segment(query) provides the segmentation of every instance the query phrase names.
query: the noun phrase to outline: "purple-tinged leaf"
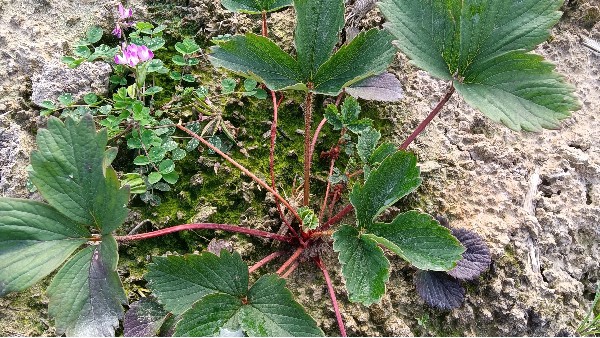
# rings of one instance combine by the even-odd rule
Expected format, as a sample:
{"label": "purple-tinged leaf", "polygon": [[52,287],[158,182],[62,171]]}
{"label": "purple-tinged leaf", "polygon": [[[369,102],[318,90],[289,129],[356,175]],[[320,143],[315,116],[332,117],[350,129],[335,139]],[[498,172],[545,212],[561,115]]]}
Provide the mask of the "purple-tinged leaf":
{"label": "purple-tinged leaf", "polygon": [[465,290],[461,285],[459,281],[444,272],[419,270],[416,275],[415,280],[416,289],[418,293],[428,305],[444,310],[450,310],[459,307],[463,302],[465,294]]}
{"label": "purple-tinged leaf", "polygon": [[458,262],[456,267],[446,273],[460,280],[472,280],[478,278],[481,273],[488,269],[488,268],[491,263],[491,257],[489,249],[484,240],[476,233],[472,231],[464,229],[451,229],[452,233],[461,243],[467,249],[463,254],[463,258]]}
{"label": "purple-tinged leaf", "polygon": [[158,333],[167,316],[168,312],[163,309],[162,306],[152,299],[148,298],[143,298],[138,301],[130,305],[129,311],[125,314],[123,323],[124,327],[124,336],[129,337],[146,337],[157,336]]}
{"label": "purple-tinged leaf", "polygon": [[369,77],[361,81],[346,88],[346,92],[353,97],[369,100],[388,102],[398,101],[403,98],[403,92],[400,81],[391,73],[384,73],[379,75]]}

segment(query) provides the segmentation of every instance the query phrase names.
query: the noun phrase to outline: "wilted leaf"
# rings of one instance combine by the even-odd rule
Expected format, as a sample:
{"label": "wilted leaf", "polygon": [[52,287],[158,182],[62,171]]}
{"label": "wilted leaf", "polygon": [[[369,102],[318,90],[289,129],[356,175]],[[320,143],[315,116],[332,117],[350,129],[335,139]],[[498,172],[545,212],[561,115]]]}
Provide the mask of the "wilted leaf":
{"label": "wilted leaf", "polygon": [[452,233],[461,243],[466,249],[456,267],[448,272],[449,275],[461,280],[472,280],[479,277],[479,275],[489,268],[491,261],[491,257],[489,249],[484,240],[475,232],[465,229],[451,229]]}
{"label": "wilted leaf", "polygon": [[465,291],[458,281],[444,272],[434,271],[425,271],[419,270],[415,277],[415,284],[418,293],[425,302],[431,306],[444,310],[449,310],[460,307],[464,299]]}
{"label": "wilted leaf", "polygon": [[123,334],[126,337],[150,337],[157,336],[161,327],[165,320],[168,313],[155,300],[147,298],[142,298],[138,301],[130,304],[129,309],[125,314],[123,322],[124,329]]}
{"label": "wilted leaf", "polygon": [[353,97],[369,100],[388,102],[399,101],[403,96],[403,92],[400,81],[391,73],[385,73],[369,77],[346,88],[346,92]]}

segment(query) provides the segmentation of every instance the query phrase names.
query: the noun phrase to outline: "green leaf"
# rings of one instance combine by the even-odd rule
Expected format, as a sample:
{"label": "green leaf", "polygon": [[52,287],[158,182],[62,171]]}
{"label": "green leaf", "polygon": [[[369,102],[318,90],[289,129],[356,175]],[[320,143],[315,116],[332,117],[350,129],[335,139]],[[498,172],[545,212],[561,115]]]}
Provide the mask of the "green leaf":
{"label": "green leaf", "polygon": [[318,336],[324,336],[324,334],[314,321],[294,299],[291,293],[285,286],[285,280],[273,274],[261,276],[251,288],[248,292],[248,305],[242,306],[240,317],[241,326],[248,336],[267,336],[271,337],[276,336],[282,337],[295,336],[311,337]]}
{"label": "green leaf", "polygon": [[153,172],[148,175],[148,183],[153,184],[157,183],[158,182],[162,179],[162,174],[158,172]]}
{"label": "green leaf", "polygon": [[58,97],[58,101],[64,106],[68,106],[66,107],[73,105],[75,102],[73,97],[72,94],[68,93],[63,93]]}
{"label": "green leaf", "polygon": [[162,91],[163,91],[163,88],[159,86],[151,86],[145,90],[144,95],[153,95]]}
{"label": "green leaf", "polygon": [[394,154],[397,150],[397,146],[391,143],[387,142],[383,143],[374,151],[369,159],[368,164],[373,165],[378,164],[382,162],[390,155]]}
{"label": "green leaf", "polygon": [[163,180],[170,184],[174,184],[178,182],[179,176],[177,172],[173,171],[173,172],[167,174],[163,174]]}
{"label": "green leaf", "polygon": [[155,72],[159,73],[164,74],[168,72],[168,68],[164,67],[164,63],[159,59],[151,59],[147,64],[147,72],[150,73]]}
{"label": "green leaf", "polygon": [[172,58],[173,63],[180,66],[185,66],[187,65],[187,61],[185,59],[182,55],[174,55]]}
{"label": "green leaf", "polygon": [[297,211],[299,215],[302,220],[302,227],[306,230],[314,230],[318,228],[319,226],[319,220],[317,216],[315,214],[313,210],[306,206],[299,208]]}
{"label": "green leaf", "polygon": [[0,202],[0,297],[10,292],[23,290],[38,282],[57,268],[80,246],[85,243],[90,235],[89,231],[80,225],[65,217],[52,207],[46,204],[28,200],[15,199],[1,197]]}
{"label": "green leaf", "polygon": [[127,304],[127,299],[116,270],[118,259],[117,244],[112,236],[103,236],[101,244],[96,246],[90,246],[80,251],[61,268],[53,279],[47,290],[50,299],[48,311],[50,315],[55,318],[57,335],[65,334],[69,336],[114,336],[114,331],[119,325],[119,320],[123,318],[123,309],[122,304]]}
{"label": "green leaf", "polygon": [[38,132],[37,139],[39,149],[31,153],[31,168],[30,177],[42,196],[56,209],[69,218],[81,224],[93,225],[104,234],[110,233],[123,223],[128,213],[126,206],[129,196],[127,189],[121,189],[115,171],[107,168],[103,165],[107,143],[107,134],[105,130],[96,133],[94,122],[90,115],[84,115],[78,123],[68,117],[64,124],[57,118],[49,118],[47,129],[43,129]]}
{"label": "green leaf", "polygon": [[337,0],[295,0],[294,5],[296,12],[297,21],[295,33],[295,44],[298,62],[302,71],[303,79],[310,82],[313,78],[320,66],[328,60],[332,53],[333,49],[339,40],[339,34],[344,24],[344,5],[343,1]]}
{"label": "green leaf", "polygon": [[96,94],[92,93],[87,93],[83,98],[85,103],[89,105],[91,105],[95,104],[98,100],[98,98]]}
{"label": "green leaf", "polygon": [[166,159],[159,164],[159,169],[162,174],[168,174],[174,171],[175,167],[174,161],[170,159]]}
{"label": "green leaf", "polygon": [[159,332],[161,327],[167,318],[168,314],[155,300],[144,297],[138,301],[130,304],[129,309],[124,316],[123,325],[123,337],[150,337],[159,336]]}
{"label": "green leaf", "polygon": [[237,83],[234,79],[228,78],[226,78],[221,81],[222,94],[229,94],[234,92],[237,85]]}
{"label": "green leaf", "polygon": [[245,79],[243,85],[244,85],[244,89],[249,92],[254,90],[257,86],[258,83],[255,80],[251,79]]}
{"label": "green leaf", "polygon": [[331,95],[339,93],[344,88],[370,76],[379,74],[384,72],[395,56],[395,50],[391,43],[393,38],[390,34],[385,31],[374,29],[358,34],[349,44],[342,47],[319,68],[314,78],[314,90],[319,93]]}
{"label": "green leaf", "polygon": [[161,146],[153,146],[148,152],[148,156],[150,161],[155,163],[160,161],[163,160],[166,154],[166,150]]}
{"label": "green leaf", "polygon": [[193,39],[185,38],[183,42],[179,42],[175,44],[175,49],[180,53],[184,55],[191,54],[192,54],[200,50],[200,46],[196,44],[194,40]]}
{"label": "green leaf", "polygon": [[420,213],[416,211],[410,211],[398,215],[390,224],[376,223],[367,229],[375,236],[366,235],[389,249],[419,269],[426,270],[447,271],[453,268],[462,257],[461,255],[465,249],[456,238],[452,236],[450,230],[442,226],[429,215]]}
{"label": "green leaf", "polygon": [[243,305],[241,299],[231,295],[220,293],[207,295],[197,302],[196,302],[190,310],[184,313],[181,320],[177,324],[174,336],[200,337],[211,336],[218,336],[222,327],[232,327],[239,326],[236,316]]}
{"label": "green leaf", "polygon": [[265,12],[272,12],[288,6],[292,5],[293,0],[221,0],[222,6],[231,11],[244,13],[251,14],[260,14],[264,11]]}
{"label": "green leaf", "polygon": [[182,79],[182,74],[180,72],[176,71],[171,71],[169,74],[170,78],[176,81],[178,81]]}
{"label": "green leaf", "polygon": [[182,80],[186,82],[190,82],[191,83],[196,81],[195,77],[191,74],[185,74],[182,76]]}
{"label": "green leaf", "polygon": [[146,184],[142,176],[138,173],[128,173],[123,176],[121,183],[121,187],[128,186],[132,194],[144,194],[147,190]]}
{"label": "green leaf", "polygon": [[272,90],[278,90],[293,87],[303,82],[300,68],[297,61],[295,60],[272,41],[267,38],[250,33],[243,36],[234,36],[227,40],[214,41],[219,45],[211,48],[212,53],[209,56],[210,60],[215,67],[220,67],[225,68],[247,78],[251,78],[259,82],[263,83]]}
{"label": "green leaf", "polygon": [[172,150],[172,158],[174,161],[178,161],[184,159],[187,153],[184,149],[179,148]]}
{"label": "green leaf", "polygon": [[257,88],[253,96],[258,99],[263,100],[265,100],[267,97],[267,93],[264,89],[260,88]]}
{"label": "green leaf", "polygon": [[46,100],[41,103],[40,102],[40,107],[50,110],[54,110],[58,108],[56,106],[52,101]]}
{"label": "green leaf", "polygon": [[[559,9],[563,0],[501,0],[435,1],[420,3],[409,0],[384,0],[379,6],[387,20],[387,28],[397,39],[397,45],[412,61],[417,66],[444,80],[452,80],[455,87],[468,103],[479,109],[494,121],[500,121],[512,129],[538,131],[542,128],[558,128],[560,120],[569,116],[570,112],[580,107],[573,93],[574,89],[565,83],[563,78],[553,71],[553,66],[542,61],[542,57],[526,54],[549,37],[551,27],[558,22],[561,15]],[[423,25],[424,21],[432,24]]]}
{"label": "green leaf", "polygon": [[86,35],[86,40],[89,44],[93,44],[97,42],[102,38],[103,32],[102,28],[98,26],[92,26],[87,30]]}
{"label": "green leaf", "polygon": [[417,159],[415,155],[411,153],[403,151],[399,151],[394,154],[387,157],[378,168],[372,171],[363,186],[358,183],[355,184],[350,195],[350,200],[355,209],[359,226],[368,228],[373,222],[373,221],[383,210],[392,205],[401,198],[416,189],[421,184],[420,171],[417,165]]}
{"label": "green leaf", "polygon": [[69,68],[77,68],[81,63],[85,61],[85,58],[76,58],[68,56],[65,56],[61,58],[61,61],[66,64]]}
{"label": "green leaf", "polygon": [[369,159],[374,151],[381,137],[381,133],[371,127],[369,127],[360,134],[359,135],[357,145],[357,151],[360,158],[363,163],[368,163]]}
{"label": "green leaf", "polygon": [[86,46],[77,46],[73,51],[76,56],[82,58],[88,58],[91,54],[91,50]]}
{"label": "green leaf", "polygon": [[368,237],[361,236],[358,230],[349,226],[345,225],[333,234],[334,243],[333,247],[336,252],[339,252],[339,260],[342,265],[342,271],[349,296],[349,300],[353,302],[359,302],[367,306],[372,304],[378,302],[385,293],[385,285],[389,278],[389,269],[390,265],[381,248],[378,247],[377,242]]}
{"label": "green leaf", "polygon": [[197,255],[154,257],[153,263],[149,265],[149,272],[145,277],[149,287],[157,298],[165,307],[169,311],[175,314],[181,314],[188,310],[195,302],[212,293],[223,293],[240,298],[246,294],[248,286],[248,267],[237,253],[232,254],[223,250],[219,256],[207,252]]}

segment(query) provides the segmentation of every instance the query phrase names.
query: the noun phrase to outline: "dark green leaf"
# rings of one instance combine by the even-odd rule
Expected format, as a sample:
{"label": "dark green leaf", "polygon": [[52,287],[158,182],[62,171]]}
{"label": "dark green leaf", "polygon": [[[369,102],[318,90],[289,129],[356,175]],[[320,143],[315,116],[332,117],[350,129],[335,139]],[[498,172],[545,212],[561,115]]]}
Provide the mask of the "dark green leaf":
{"label": "dark green leaf", "polygon": [[331,125],[333,126],[334,130],[341,130],[344,126],[344,124],[340,114],[337,108],[334,104],[329,104],[326,109],[324,116]]}
{"label": "dark green leaf", "polygon": [[221,329],[230,327],[235,329],[239,325],[236,316],[243,305],[240,298],[228,294],[219,293],[207,295],[194,304],[192,308],[184,313],[180,322],[177,323],[174,336],[187,336],[191,337],[214,336],[218,336]]}
{"label": "dark green leaf", "polygon": [[163,74],[168,72],[168,68],[164,67],[164,63],[159,59],[151,59],[147,64],[147,72],[150,73],[155,72]]}
{"label": "dark green leaf", "polygon": [[256,87],[258,83],[255,80],[251,79],[245,79],[244,82],[244,89],[247,91],[253,91]]}
{"label": "dark green leaf", "polygon": [[339,253],[339,260],[342,265],[342,273],[344,277],[350,301],[355,302],[359,302],[367,306],[373,303],[378,302],[385,293],[385,285],[389,278],[389,262],[385,257],[382,249],[378,247],[377,243],[368,237],[361,236],[358,230],[349,226],[345,225],[333,234],[334,244],[333,249]]}
{"label": "dark green leaf", "polygon": [[93,93],[87,93],[83,98],[85,103],[89,105],[92,105],[96,103],[98,99],[97,95]]}
{"label": "dark green leaf", "polygon": [[357,145],[357,152],[360,158],[363,163],[367,164],[369,159],[373,153],[381,137],[381,133],[371,127],[369,127],[359,134]]}
{"label": "dark green leaf", "polygon": [[324,334],[314,321],[294,299],[290,291],[285,286],[285,280],[275,275],[265,275],[258,279],[248,292],[248,305],[242,306],[240,317],[240,321],[242,328],[248,336],[266,336],[270,337],[277,336],[281,337],[296,336],[308,337],[315,336],[324,336]]}
{"label": "dark green leaf", "polygon": [[163,174],[163,180],[170,184],[174,184],[178,182],[179,176],[177,172],[173,171],[173,172],[167,174]]}
{"label": "dark green leaf", "polygon": [[153,37],[145,36],[143,39],[143,44],[147,46],[151,51],[155,51],[161,48],[165,45],[166,41],[161,37]]}
{"label": "dark green leaf", "polygon": [[128,213],[126,206],[129,196],[127,189],[121,189],[115,172],[103,166],[107,141],[107,135],[105,130],[96,133],[94,122],[90,115],[86,115],[77,123],[70,118],[67,118],[64,124],[57,118],[48,119],[48,127],[39,131],[37,138],[38,150],[32,152],[31,159],[32,170],[29,175],[42,196],[54,207],[63,214],[78,223],[94,225],[104,234],[108,234],[123,223]]}
{"label": "dark green leaf", "polygon": [[118,258],[117,244],[112,236],[103,236],[101,244],[96,246],[90,246],[80,251],[61,268],[53,279],[47,290],[50,299],[48,313],[55,318],[57,335],[65,334],[69,336],[114,336],[114,331],[119,325],[119,320],[123,318],[123,309],[122,304],[127,304],[127,299],[116,271]]}
{"label": "dark green leaf", "polygon": [[388,32],[372,29],[368,31],[360,34],[349,43],[341,48],[319,68],[314,78],[314,88],[316,92],[331,95],[339,93],[342,89],[370,76],[379,74],[385,71],[395,55],[394,47],[391,45],[392,37]]}
{"label": "dark green leaf", "polygon": [[149,267],[149,271],[145,278],[149,283],[149,287],[166,309],[175,314],[181,314],[188,310],[195,302],[212,293],[223,293],[240,298],[245,295],[248,289],[248,267],[237,253],[231,254],[226,251],[222,251],[220,257],[208,252],[197,255],[154,257],[153,262]]}
{"label": "dark green leaf", "polygon": [[182,80],[186,82],[190,82],[191,83],[196,81],[194,76],[191,74],[185,74],[182,76]]}
{"label": "dark green leaf", "polygon": [[138,301],[130,304],[129,308],[124,317],[123,324],[124,328],[123,335],[126,337],[150,337],[157,336],[162,325],[165,321],[168,312],[163,309],[162,306],[152,299],[144,297]]}
{"label": "dark green leaf", "polygon": [[170,78],[176,81],[180,81],[182,78],[182,74],[180,72],[176,71],[171,71],[169,74]]}
{"label": "dark green leaf", "polygon": [[263,12],[272,12],[288,6],[292,5],[293,0],[221,0],[221,4],[227,9],[231,11],[244,13],[251,14],[259,14]]}
{"label": "dark green leaf", "polygon": [[362,227],[369,227],[375,218],[385,209],[418,187],[421,184],[420,171],[416,164],[417,160],[415,155],[411,153],[403,151],[399,151],[394,154],[387,157],[378,168],[372,171],[363,187],[358,183],[355,184],[350,195],[350,200],[355,209],[359,226]]}
{"label": "dark green leaf", "polygon": [[159,165],[159,169],[162,174],[168,174],[174,171],[175,167],[173,160],[169,159],[165,159],[167,160],[163,160]]}
{"label": "dark green leaf", "polygon": [[414,64],[441,79],[452,80],[458,92],[462,94],[467,102],[480,110],[494,121],[500,121],[510,128],[537,131],[543,128],[557,128],[561,120],[569,116],[571,111],[576,110],[579,106],[572,87],[565,84],[564,79],[553,71],[553,66],[542,61],[541,57],[526,53],[549,37],[550,29],[559,19],[562,0],[531,0],[515,1],[511,0],[435,1],[423,3],[406,0],[385,0],[379,6],[388,20],[387,28],[398,40],[397,46],[412,59]]}
{"label": "dark green leaf", "polygon": [[187,153],[184,149],[179,148],[172,150],[172,158],[174,161],[178,161],[184,159]]}
{"label": "dark green leaf", "polygon": [[187,61],[185,59],[182,55],[174,55],[172,58],[173,63],[180,66],[185,66],[187,65]]}
{"label": "dark green leaf", "polygon": [[390,155],[394,154],[397,150],[397,146],[391,143],[387,142],[382,144],[374,151],[369,159],[368,163],[371,165],[375,165],[380,163],[384,160]]}
{"label": "dark green leaf", "polygon": [[319,67],[327,61],[332,53],[333,49],[339,40],[339,34],[344,24],[344,5],[343,1],[337,0],[295,0],[294,5],[296,12],[297,21],[295,33],[295,44],[298,62],[302,71],[303,79],[308,82],[312,82]]}
{"label": "dark green leaf", "polygon": [[166,151],[163,147],[159,146],[153,146],[148,152],[148,157],[151,162],[158,162],[164,159],[165,155],[166,155]]}
{"label": "dark green leaf", "polygon": [[399,214],[390,224],[377,223],[367,228],[374,236],[366,235],[394,252],[417,268],[425,270],[447,271],[456,266],[456,262],[460,260],[465,249],[456,238],[452,236],[449,230],[441,225],[429,215],[413,211]]}
{"label": "dark green leaf", "polygon": [[251,78],[259,82],[263,83],[272,90],[279,90],[296,86],[302,82],[302,76],[298,62],[285,52],[278,46],[267,38],[250,33],[243,36],[235,36],[225,41],[215,41],[219,45],[211,48],[210,60],[215,67],[222,67],[246,77]]}
{"label": "dark green leaf", "polygon": [[267,93],[264,89],[258,88],[257,88],[253,96],[258,99],[263,100],[267,98]]}
{"label": "dark green leaf", "polygon": [[180,53],[184,55],[191,54],[192,54],[200,50],[200,46],[196,44],[194,40],[193,39],[185,38],[183,42],[179,42],[175,44],[175,49]]}
{"label": "dark green leaf", "polygon": [[0,202],[0,296],[15,291],[20,291],[32,286],[57,268],[80,246],[86,242],[90,234],[87,229],[65,217],[49,205],[33,201],[7,198],[1,197]]}

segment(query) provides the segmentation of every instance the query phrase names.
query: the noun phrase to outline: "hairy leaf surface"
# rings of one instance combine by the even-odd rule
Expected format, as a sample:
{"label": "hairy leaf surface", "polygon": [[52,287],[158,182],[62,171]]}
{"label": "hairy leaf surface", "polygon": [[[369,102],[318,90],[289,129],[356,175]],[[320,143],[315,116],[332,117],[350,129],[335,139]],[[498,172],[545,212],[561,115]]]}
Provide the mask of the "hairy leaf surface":
{"label": "hairy leaf surface", "polygon": [[355,184],[350,195],[350,200],[355,209],[359,227],[368,227],[372,224],[375,217],[379,215],[382,211],[418,187],[421,184],[420,171],[416,164],[417,160],[415,155],[411,153],[403,151],[399,151],[394,154],[386,157],[378,168],[372,171],[363,186],[358,183]]}
{"label": "hairy leaf surface", "polygon": [[448,274],[460,280],[472,280],[478,278],[481,273],[488,269],[491,263],[491,255],[488,247],[484,240],[475,232],[465,229],[451,229],[452,234],[457,238],[466,249],[461,260],[459,260],[456,267],[448,272]]}
{"label": "hairy leaf surface", "polygon": [[431,306],[445,310],[449,310],[460,307],[463,302],[465,294],[465,290],[458,281],[444,272],[434,271],[425,271],[419,270],[415,277],[415,284],[418,293],[425,302]]}
{"label": "hairy leaf surface", "polygon": [[378,302],[385,293],[385,285],[389,278],[389,269],[390,265],[381,248],[378,247],[377,242],[368,237],[360,235],[359,231],[355,228],[345,225],[333,234],[334,244],[333,249],[339,253],[339,260],[342,265],[342,274],[343,274],[350,301],[355,302],[359,302],[367,306],[373,303]]}
{"label": "hairy leaf surface", "polygon": [[57,268],[80,246],[85,243],[90,235],[89,231],[80,225],[65,217],[49,205],[34,201],[6,198],[0,198],[0,297],[10,292],[23,290],[38,282]]}
{"label": "hairy leaf surface", "polygon": [[164,323],[168,312],[163,309],[161,305],[154,300],[149,298],[142,298],[138,301],[130,304],[129,309],[125,314],[123,322],[124,332],[123,330],[123,335],[127,337],[150,337],[157,336],[163,323]]}
{"label": "hairy leaf surface", "polygon": [[540,57],[527,53],[549,37],[550,29],[561,16],[559,9],[563,0],[484,0],[450,1],[436,0],[425,2],[414,0],[384,0],[380,5],[381,11],[388,20],[387,28],[397,39],[397,46],[419,67],[444,80],[452,80],[457,90],[469,104],[477,108],[494,121],[502,122],[511,129],[537,131],[543,128],[557,128],[561,120],[569,116],[571,111],[578,109],[578,103],[571,86],[567,85],[562,77],[553,71],[553,66],[547,63]]}
{"label": "hairy leaf surface", "polygon": [[244,13],[251,14],[259,14],[263,12],[272,12],[283,8],[289,6],[293,5],[293,0],[221,0],[221,4],[227,9],[231,11]]}
{"label": "hairy leaf surface", "polygon": [[233,328],[240,327],[236,317],[243,305],[241,299],[231,295],[220,293],[205,296],[194,304],[191,309],[184,313],[180,322],[178,322],[175,331],[175,336],[189,336],[193,337],[212,336],[218,335],[222,327],[229,327]]}
{"label": "hairy leaf surface", "polygon": [[386,102],[390,102],[399,101],[403,96],[403,92],[400,81],[392,73],[385,73],[373,76],[372,76],[358,82],[346,88],[346,92],[350,95],[357,98]]}
{"label": "hairy leaf surface", "polygon": [[31,159],[32,170],[29,175],[42,196],[57,210],[77,223],[96,226],[103,234],[109,234],[125,221],[128,211],[126,207],[129,196],[128,188],[121,188],[115,173],[104,166],[107,141],[106,129],[96,133],[95,126],[91,115],[85,115],[78,123],[68,117],[64,124],[57,118],[49,118],[47,129],[40,129],[37,138],[38,150],[32,152]]}
{"label": "hairy leaf surface", "polygon": [[442,226],[428,214],[423,214],[416,211],[410,211],[398,215],[391,223],[377,223],[367,228],[374,236],[366,235],[389,249],[419,269],[426,270],[446,271],[452,269],[461,258],[461,254],[465,251],[458,240],[452,236],[450,230]]}
{"label": "hairy leaf surface", "polygon": [[247,34],[235,36],[225,41],[217,41],[218,46],[211,47],[210,60],[215,67],[222,67],[244,76],[265,84],[269,88],[273,90],[279,90],[295,86],[303,82],[302,74],[298,62],[273,42],[267,38],[250,33]]}
{"label": "hairy leaf surface", "polygon": [[222,293],[234,296],[242,296],[247,292],[248,284],[248,268],[237,253],[232,254],[222,249],[220,257],[208,252],[197,255],[154,257],[153,263],[149,265],[149,272],[145,277],[151,290],[167,310],[175,314],[181,314],[190,308],[195,302],[212,293]]}
{"label": "hairy leaf surface", "polygon": [[49,314],[55,318],[55,324],[59,335],[65,333],[69,336],[114,336],[114,331],[119,325],[119,320],[123,318],[123,304],[127,304],[127,299],[116,270],[118,258],[117,244],[112,236],[103,236],[102,243],[96,246],[90,246],[80,251],[74,256],[61,268],[53,279],[47,290],[50,299],[49,308]]}
{"label": "hairy leaf surface", "polygon": [[344,24],[344,5],[342,1],[338,0],[296,0],[294,3],[297,23],[295,33],[295,43],[298,61],[302,70],[303,79],[311,81],[319,68],[324,63],[329,59],[336,44],[339,40],[339,34]]}

